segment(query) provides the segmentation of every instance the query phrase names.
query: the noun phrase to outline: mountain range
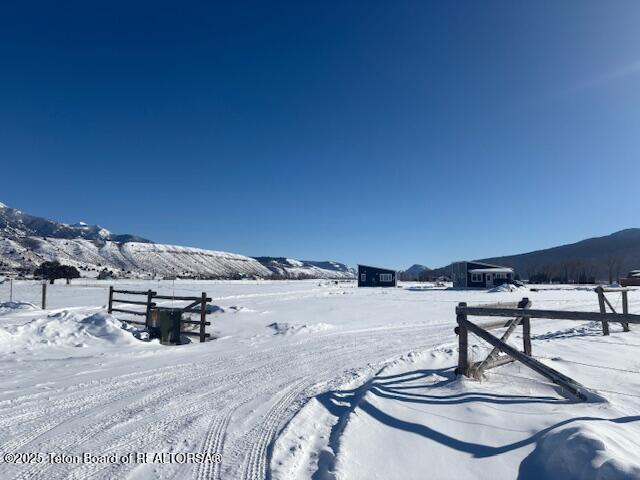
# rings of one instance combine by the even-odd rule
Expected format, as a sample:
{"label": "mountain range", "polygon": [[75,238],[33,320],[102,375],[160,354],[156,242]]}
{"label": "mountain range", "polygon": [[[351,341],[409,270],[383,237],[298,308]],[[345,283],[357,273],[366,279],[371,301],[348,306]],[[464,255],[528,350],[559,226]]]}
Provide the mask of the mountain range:
{"label": "mountain range", "polygon": [[[197,248],[160,244],[133,234],[115,234],[100,226],[79,222],[71,225],[31,215],[0,203],[0,270],[30,272],[44,261],[55,261],[74,266],[86,272],[111,271],[117,276],[184,276],[204,278],[323,278],[354,279],[354,270],[339,262],[298,260],[284,257],[252,257],[231,253]],[[605,236],[592,238],[561,246],[514,255],[477,259],[483,262],[513,267],[520,278],[542,281],[616,280],[631,270],[640,268],[640,228],[631,228]],[[418,263],[398,275],[401,280],[422,280],[450,274],[450,266],[432,269]]]}
{"label": "mountain range", "polygon": [[29,236],[48,237],[63,239],[81,239],[121,242],[129,242],[152,243],[148,240],[135,235],[117,235],[98,225],[89,225],[83,222],[70,225],[34,216],[13,208],[8,207],[0,202],[0,237],[25,237]]}
{"label": "mountain range", "polygon": [[[544,281],[587,281],[591,280],[602,281],[613,281],[625,276],[628,271],[635,269],[640,269],[640,228],[629,228],[606,236],[590,238],[578,242],[521,254],[477,259],[478,261],[505,266],[513,267],[517,275],[524,279]],[[430,272],[430,276],[448,275],[450,271],[450,265]]]}
{"label": "mountain range", "polygon": [[165,277],[183,276],[188,277],[229,279],[248,278],[324,278],[347,279],[354,278],[354,273],[346,265],[336,262],[305,261],[278,257],[250,257],[232,253],[196,248],[159,244],[135,235],[125,234],[115,234],[98,225],[91,225],[81,222],[71,225],[31,215],[0,203],[0,271],[31,273],[43,261],[55,261],[77,267],[87,275],[103,271],[115,276],[142,277],[156,276]]}

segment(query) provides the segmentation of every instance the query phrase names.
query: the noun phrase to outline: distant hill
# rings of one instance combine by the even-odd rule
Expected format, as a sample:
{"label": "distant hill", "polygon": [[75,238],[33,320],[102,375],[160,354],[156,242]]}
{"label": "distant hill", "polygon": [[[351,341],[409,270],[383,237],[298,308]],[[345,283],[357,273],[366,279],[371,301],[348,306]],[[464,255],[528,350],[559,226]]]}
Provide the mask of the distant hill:
{"label": "distant hill", "polygon": [[400,281],[413,281],[426,280],[430,275],[431,270],[430,268],[420,264],[415,264],[406,270],[400,272],[398,273]]}
{"label": "distant hill", "polygon": [[[479,261],[513,267],[518,275],[524,279],[546,281],[554,279],[558,281],[570,281],[591,280],[604,281],[615,280],[626,275],[629,270],[640,269],[640,228],[630,228],[606,236],[591,238],[574,243],[546,249],[515,255],[478,259]],[[437,274],[445,274],[450,271],[450,267],[445,267],[431,272]]]}
{"label": "distant hill", "polygon": [[89,225],[83,222],[79,222],[71,225],[28,214],[0,203],[0,236],[9,237],[26,237],[30,236],[66,239],[80,239],[125,242],[153,243],[148,240],[135,235],[125,234],[114,234],[108,230],[98,225]]}
{"label": "distant hill", "polygon": [[114,234],[99,225],[88,225],[82,222],[71,225],[33,216],[0,203],[0,271],[30,273],[44,261],[56,261],[79,268],[84,276],[95,276],[100,272],[117,277],[188,277],[230,279],[253,278],[355,278],[355,274],[344,265],[336,262],[302,261],[269,257],[254,258],[232,253],[171,245],[157,244],[135,235],[125,234]]}
{"label": "distant hill", "polygon": [[315,278],[350,279],[355,278],[355,273],[344,264],[336,262],[326,261],[313,261],[297,260],[280,257],[252,257],[271,271],[274,277],[290,278],[294,279]]}

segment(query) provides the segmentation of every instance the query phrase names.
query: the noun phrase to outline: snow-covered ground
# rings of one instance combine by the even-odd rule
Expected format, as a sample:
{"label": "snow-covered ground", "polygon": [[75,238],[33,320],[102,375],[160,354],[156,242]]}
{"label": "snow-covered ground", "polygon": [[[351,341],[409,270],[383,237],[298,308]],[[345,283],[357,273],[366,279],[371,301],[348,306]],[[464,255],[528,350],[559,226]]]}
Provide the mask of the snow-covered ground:
{"label": "snow-covered ground", "polygon": [[[247,479],[564,478],[638,478],[640,465],[632,453],[639,447],[640,363],[635,353],[640,344],[640,327],[626,334],[613,324],[611,337],[602,338],[596,325],[533,320],[533,355],[599,393],[606,402],[580,405],[563,398],[549,382],[516,364],[495,369],[484,382],[456,379],[452,372],[457,359],[454,308],[460,300],[472,304],[515,301],[527,295],[535,308],[597,311],[597,298],[591,289],[566,287],[508,292],[458,291],[407,285],[394,289],[356,289],[354,284],[323,281],[245,281],[229,282],[163,281],[119,281],[117,287],[194,296],[205,290],[212,299],[211,332],[217,340],[175,347],[139,340],[104,312],[109,282],[78,280],[72,285],[51,285],[47,293],[49,310],[39,310],[39,284],[14,282],[14,300],[27,303],[8,304],[9,284],[0,284],[0,453],[56,452],[68,455],[123,455],[140,452],[209,452],[222,454],[222,463],[92,463],[58,464],[47,461],[22,465],[0,463],[0,478],[200,478]],[[640,291],[630,293],[631,312],[640,312]],[[478,342],[473,352],[477,358],[488,350]]]}

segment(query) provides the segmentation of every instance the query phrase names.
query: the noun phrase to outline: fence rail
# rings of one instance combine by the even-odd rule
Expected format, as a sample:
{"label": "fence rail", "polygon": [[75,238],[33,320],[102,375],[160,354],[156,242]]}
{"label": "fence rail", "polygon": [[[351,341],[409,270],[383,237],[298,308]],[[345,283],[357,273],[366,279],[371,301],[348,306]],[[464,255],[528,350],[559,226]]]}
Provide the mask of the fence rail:
{"label": "fence rail", "polygon": [[[535,359],[532,355],[530,328],[530,320],[536,318],[579,321],[595,321],[607,326],[602,333],[609,335],[608,322],[627,324],[625,331],[629,331],[628,324],[640,324],[640,315],[628,314],[628,300],[623,301],[623,313],[608,313],[601,308],[601,313],[591,312],[547,310],[535,310],[530,308],[531,302],[525,298],[518,304],[518,308],[504,308],[496,305],[468,307],[466,303],[461,303],[456,307],[457,325],[455,332],[458,336],[459,350],[457,373],[470,377],[481,378],[486,370],[515,361],[520,362],[558,385],[564,390],[584,401],[590,396],[597,397],[581,384]],[[481,362],[469,363],[468,352],[468,337],[469,331],[494,347],[490,354]],[[520,324],[523,331],[523,352],[505,342]],[[468,316],[491,317],[512,317],[507,321],[496,321],[478,325],[468,320]],[[488,331],[498,328],[508,328],[500,339]],[[601,306],[605,303],[615,312],[610,303],[601,301]],[[607,289],[596,290],[603,296]],[[506,356],[499,356],[500,351]]]}
{"label": "fence rail", "polygon": [[[207,311],[206,307],[208,302],[211,302],[211,298],[207,296],[206,292],[202,292],[201,296],[174,296],[160,295],[156,292],[151,290],[144,291],[126,290],[116,290],[111,285],[109,289],[108,306],[108,313],[118,312],[145,317],[145,322],[126,319],[122,319],[122,321],[139,325],[149,326],[153,312],[160,310],[175,310],[185,313],[200,313],[200,320],[181,319],[180,324],[199,325],[199,329],[197,332],[180,329],[180,334],[192,336],[199,336],[200,342],[204,342],[211,336],[206,331],[206,327],[212,324],[206,320]],[[192,302],[185,307],[179,307],[173,308],[158,306],[154,299],[167,300],[190,301]],[[143,311],[139,311],[113,307],[114,303],[119,304],[128,304],[145,306],[147,308]],[[146,296],[146,301],[132,300],[121,298],[115,298],[113,294],[132,295],[142,295]]]}
{"label": "fence rail", "polygon": [[[605,314],[607,305],[615,315],[617,312],[607,297],[605,293],[621,293],[622,299],[622,313],[627,316],[628,312],[628,288],[615,288],[598,286],[595,290],[598,296],[600,312]],[[609,335],[609,329],[608,322],[603,322],[602,325],[604,335]],[[629,322],[621,322],[624,331],[627,332],[630,330],[629,326]]]}
{"label": "fence rail", "polygon": [[[532,309],[527,311],[527,315],[531,318],[538,318],[564,320],[579,321],[593,321],[600,322],[604,321],[617,323],[626,322],[633,324],[640,324],[640,315],[632,314],[605,313],[574,311],[546,310],[534,310]],[[459,305],[456,310],[456,313],[463,313],[470,316],[486,316],[515,317],[522,311],[518,309],[511,309],[476,307],[470,307]]]}

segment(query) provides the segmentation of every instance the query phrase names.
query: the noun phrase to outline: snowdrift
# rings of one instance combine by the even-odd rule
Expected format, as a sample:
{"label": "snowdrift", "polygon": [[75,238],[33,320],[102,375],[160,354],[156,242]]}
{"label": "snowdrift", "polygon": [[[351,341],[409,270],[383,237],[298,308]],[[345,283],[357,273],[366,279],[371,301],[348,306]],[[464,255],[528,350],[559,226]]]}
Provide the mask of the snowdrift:
{"label": "snowdrift", "polygon": [[11,301],[9,302],[4,302],[0,303],[0,315],[7,313],[13,313],[19,311],[37,310],[39,308],[34,304],[27,302]]}
{"label": "snowdrift", "polygon": [[628,480],[640,478],[640,464],[635,453],[640,446],[637,436],[624,425],[607,422],[584,423],[547,433],[539,440],[535,449],[522,463],[520,467],[519,480],[536,480],[540,478],[561,478],[565,480],[603,480],[607,479]]}
{"label": "snowdrift", "polygon": [[304,333],[314,333],[328,330],[333,328],[333,325],[322,323],[318,323],[309,325],[303,324],[294,324],[283,322],[275,322],[267,326],[275,330],[275,335],[288,335]]}
{"label": "snowdrift", "polygon": [[36,318],[25,324],[4,326],[0,326],[0,352],[13,352],[23,350],[32,350],[49,347],[79,347],[113,345],[123,345],[139,343],[120,321],[105,313],[99,313],[89,316],[83,316],[67,311],[63,311],[41,318]]}
{"label": "snowdrift", "polygon": [[504,284],[497,286],[488,290],[489,293],[498,293],[515,292],[523,290],[528,290],[524,287],[520,287],[516,285],[510,284]]}

